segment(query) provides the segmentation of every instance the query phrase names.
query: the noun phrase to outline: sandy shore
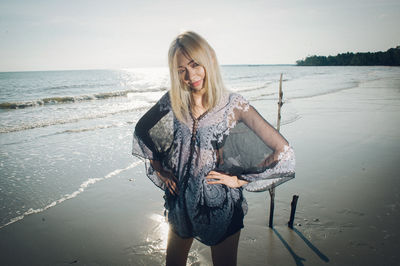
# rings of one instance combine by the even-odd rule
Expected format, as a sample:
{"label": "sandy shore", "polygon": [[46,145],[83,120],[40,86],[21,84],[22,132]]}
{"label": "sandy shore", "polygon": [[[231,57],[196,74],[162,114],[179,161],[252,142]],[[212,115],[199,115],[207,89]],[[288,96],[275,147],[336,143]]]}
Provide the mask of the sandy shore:
{"label": "sandy shore", "polygon": [[[282,131],[296,149],[297,165],[296,179],[285,184],[277,189],[274,230],[267,227],[268,193],[246,193],[249,209],[241,235],[238,259],[238,265],[399,265],[400,256],[397,250],[400,230],[397,226],[400,215],[400,156],[400,79],[394,80],[378,80],[362,84],[355,88],[317,97],[291,100],[290,104],[301,116],[296,122],[283,126]],[[20,221],[0,229],[1,265],[158,265],[164,261],[167,226],[162,219],[162,193],[144,176],[142,164],[111,178],[97,183],[75,198],[62,203],[41,213],[28,216]],[[195,241],[189,257],[189,265],[211,265],[210,249]],[[295,230],[288,229],[286,224],[289,217],[291,197],[295,194],[300,196],[297,209]]]}

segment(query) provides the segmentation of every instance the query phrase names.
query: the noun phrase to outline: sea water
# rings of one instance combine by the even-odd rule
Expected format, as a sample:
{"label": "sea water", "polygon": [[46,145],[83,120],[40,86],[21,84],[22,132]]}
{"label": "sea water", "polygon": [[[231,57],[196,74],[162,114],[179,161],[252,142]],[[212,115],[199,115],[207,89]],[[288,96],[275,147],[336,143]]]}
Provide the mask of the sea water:
{"label": "sea water", "polygon": [[[18,72],[4,72],[0,74],[0,228],[22,219],[27,215],[41,212],[71,198],[77,197],[90,186],[94,189],[97,182],[117,176],[122,172],[140,165],[140,161],[131,156],[132,132],[137,121],[169,88],[168,68],[138,68],[137,69]],[[289,65],[236,65],[222,67],[222,72],[226,87],[231,91],[242,94],[272,124],[276,123],[279,81],[281,72],[283,76],[284,107],[282,109],[282,124],[294,123],[301,117],[291,104],[296,99],[333,93],[357,87],[360,83],[400,75],[400,69],[388,67],[300,67]]]}

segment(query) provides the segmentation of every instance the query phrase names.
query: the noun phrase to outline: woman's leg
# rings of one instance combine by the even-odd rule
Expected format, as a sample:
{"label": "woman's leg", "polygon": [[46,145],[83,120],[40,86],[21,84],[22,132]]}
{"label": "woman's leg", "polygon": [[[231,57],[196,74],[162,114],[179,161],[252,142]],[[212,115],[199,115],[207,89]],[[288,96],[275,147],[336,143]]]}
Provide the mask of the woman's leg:
{"label": "woman's leg", "polygon": [[187,259],[189,251],[193,241],[193,238],[190,238],[184,239],[180,237],[170,229],[169,230],[166,257],[166,266],[181,266],[179,265],[185,266],[186,264]]}
{"label": "woman's leg", "polygon": [[212,257],[213,263],[214,266],[218,266],[222,265],[227,266],[236,266],[237,260],[238,245],[240,236],[240,229],[238,232],[232,235],[227,238],[222,242],[214,246],[211,246]]}

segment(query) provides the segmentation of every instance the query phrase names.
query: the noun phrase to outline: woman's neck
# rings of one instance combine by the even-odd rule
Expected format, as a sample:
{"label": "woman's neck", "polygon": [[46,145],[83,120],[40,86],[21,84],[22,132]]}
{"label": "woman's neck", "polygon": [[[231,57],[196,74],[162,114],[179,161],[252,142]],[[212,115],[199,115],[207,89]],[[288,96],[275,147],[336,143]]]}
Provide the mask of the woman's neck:
{"label": "woman's neck", "polygon": [[203,94],[196,93],[192,93],[193,104],[196,106],[203,107]]}
{"label": "woman's neck", "polygon": [[192,95],[192,100],[193,100],[191,108],[192,115],[196,118],[197,118],[207,111],[203,104],[203,98],[204,92],[192,92],[191,97]]}

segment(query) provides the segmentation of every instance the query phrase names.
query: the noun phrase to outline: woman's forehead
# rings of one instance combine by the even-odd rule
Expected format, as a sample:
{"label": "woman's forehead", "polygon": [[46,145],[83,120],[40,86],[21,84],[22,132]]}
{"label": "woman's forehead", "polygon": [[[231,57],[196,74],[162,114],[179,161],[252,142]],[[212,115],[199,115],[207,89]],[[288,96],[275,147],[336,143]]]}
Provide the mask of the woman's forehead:
{"label": "woman's forehead", "polygon": [[187,54],[180,51],[178,51],[176,56],[177,60],[177,63],[178,67],[184,67],[191,63],[193,61],[195,61],[191,58],[190,58]]}

